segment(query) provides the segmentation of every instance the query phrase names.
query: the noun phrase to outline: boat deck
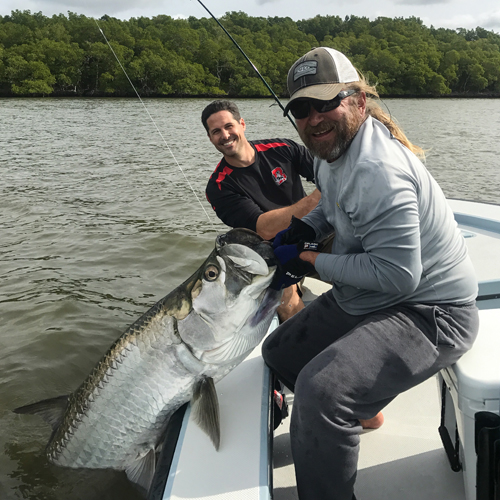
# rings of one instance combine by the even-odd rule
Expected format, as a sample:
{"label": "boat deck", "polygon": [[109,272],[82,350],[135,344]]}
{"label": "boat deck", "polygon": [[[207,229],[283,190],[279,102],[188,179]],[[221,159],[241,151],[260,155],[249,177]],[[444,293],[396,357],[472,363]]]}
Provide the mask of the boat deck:
{"label": "boat deck", "polygon": [[[355,487],[356,496],[360,499],[381,500],[404,498],[406,500],[465,500],[462,472],[455,473],[451,469],[438,433],[440,409],[440,397],[436,378],[432,378],[409,391],[400,395],[384,409],[385,422],[380,429],[364,431],[361,437],[358,477]],[[274,500],[298,500],[290,448],[288,430],[289,420],[275,430],[274,447]],[[293,395],[286,395],[291,399],[293,405]]]}
{"label": "boat deck", "polygon": [[[478,307],[483,308],[481,301],[500,298],[500,206],[459,200],[449,200],[449,204],[453,210],[455,217],[465,237],[468,249],[478,277],[479,288]],[[500,299],[496,303],[496,307],[500,307]]]}

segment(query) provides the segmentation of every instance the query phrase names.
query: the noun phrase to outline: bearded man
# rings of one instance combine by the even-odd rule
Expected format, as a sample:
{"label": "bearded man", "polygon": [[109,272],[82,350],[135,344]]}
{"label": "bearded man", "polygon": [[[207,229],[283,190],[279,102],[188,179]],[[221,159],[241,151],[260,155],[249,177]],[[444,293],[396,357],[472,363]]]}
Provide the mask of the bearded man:
{"label": "bearded man", "polygon": [[[273,332],[263,344],[263,358],[282,382],[295,392],[290,431],[299,498],[303,500],[351,500],[354,496],[360,432],[364,420],[374,418],[395,397],[454,363],[472,346],[478,331],[478,312],[475,303],[478,285],[463,237],[442,191],[420,160],[424,152],[408,140],[400,128],[382,110],[376,101],[377,93],[356,70],[344,54],[329,48],[317,48],[307,53],[292,66],[288,75],[288,87],[291,98],[285,109],[293,115],[303,142],[315,156],[315,179],[322,196],[316,208],[299,220],[294,218],[289,228],[278,233],[274,241],[275,251],[289,284],[314,270],[333,287]],[[318,241],[334,231],[331,254],[304,251],[303,242]]]}

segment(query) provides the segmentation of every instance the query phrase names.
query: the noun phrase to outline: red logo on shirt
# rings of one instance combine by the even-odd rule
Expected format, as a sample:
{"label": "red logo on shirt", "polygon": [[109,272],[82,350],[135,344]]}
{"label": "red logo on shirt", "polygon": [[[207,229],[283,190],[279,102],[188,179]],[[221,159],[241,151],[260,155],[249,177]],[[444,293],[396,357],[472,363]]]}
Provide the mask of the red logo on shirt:
{"label": "red logo on shirt", "polygon": [[272,171],[272,175],[276,184],[279,186],[280,185],[287,180],[287,176],[279,166]]}

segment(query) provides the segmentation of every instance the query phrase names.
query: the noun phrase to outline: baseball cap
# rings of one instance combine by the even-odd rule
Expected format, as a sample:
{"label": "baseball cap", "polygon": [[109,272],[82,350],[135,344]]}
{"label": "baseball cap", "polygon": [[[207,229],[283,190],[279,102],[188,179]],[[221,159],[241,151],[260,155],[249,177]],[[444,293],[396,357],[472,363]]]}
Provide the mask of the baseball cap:
{"label": "baseball cap", "polygon": [[326,47],[321,47],[313,49],[297,60],[289,70],[287,82],[290,95],[290,100],[287,104],[284,111],[284,115],[286,115],[292,102],[296,99],[301,98],[312,98],[322,100],[329,100],[335,98],[343,88],[345,84],[350,82],[359,81],[359,76],[355,68],[346,56],[340,52],[334,49]]}

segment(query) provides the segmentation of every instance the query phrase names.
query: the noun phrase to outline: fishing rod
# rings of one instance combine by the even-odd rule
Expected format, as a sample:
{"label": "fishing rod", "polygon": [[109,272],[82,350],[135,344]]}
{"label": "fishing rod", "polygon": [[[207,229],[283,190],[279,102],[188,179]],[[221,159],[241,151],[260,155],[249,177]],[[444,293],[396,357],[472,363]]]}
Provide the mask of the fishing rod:
{"label": "fishing rod", "polygon": [[191,184],[188,178],[176,158],[155,121],[149,112],[143,101],[118,57],[112,47],[96,19],[94,20],[98,28],[125,75],[134,91],[157,131],[171,155],[177,166],[183,175],[186,182],[191,189],[211,225],[213,230],[216,231],[214,224],[202,203],[194,188]]}
{"label": "fishing rod", "polygon": [[[285,110],[281,102],[272,89],[268,84],[257,68],[248,57],[231,35],[219,21],[202,2],[201,0],[197,0],[202,7],[206,10],[222,29],[234,44],[239,50],[248,62],[271,93],[277,103],[284,112]],[[296,130],[298,129],[293,119],[288,114],[286,115]]]}

